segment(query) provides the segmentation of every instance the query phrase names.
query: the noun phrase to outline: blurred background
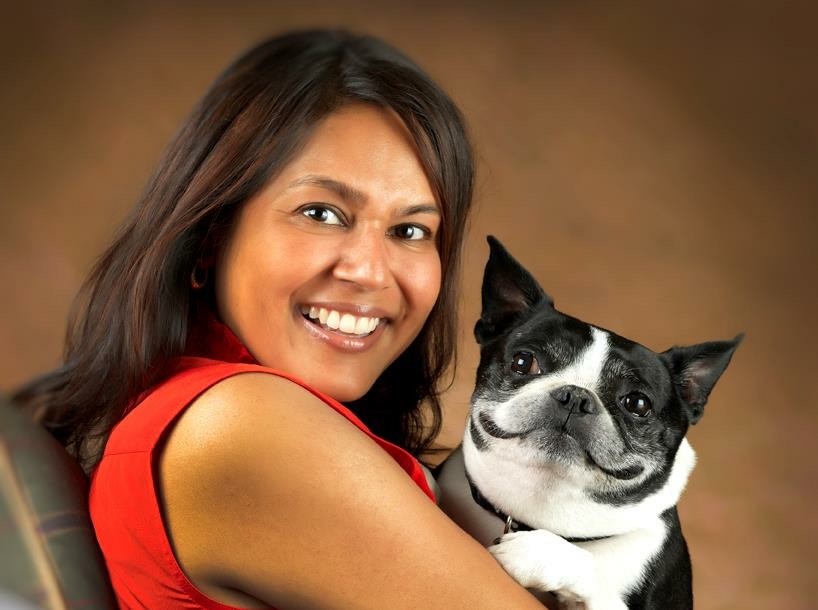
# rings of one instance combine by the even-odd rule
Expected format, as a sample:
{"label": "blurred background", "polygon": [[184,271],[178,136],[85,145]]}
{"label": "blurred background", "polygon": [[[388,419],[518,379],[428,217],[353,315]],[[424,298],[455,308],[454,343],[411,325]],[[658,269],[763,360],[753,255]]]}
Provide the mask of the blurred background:
{"label": "blurred background", "polygon": [[470,329],[479,312],[479,283],[487,252],[485,234],[495,234],[541,281],[561,309],[657,349],[748,334],[712,396],[703,421],[689,434],[700,461],[679,507],[693,557],[697,609],[806,609],[818,606],[818,526],[814,503],[818,501],[816,309],[818,196],[818,10],[808,2],[584,2],[502,0],[478,2],[157,2],[137,2],[5,3],[0,21],[0,285],[5,287],[0,307],[0,392],[58,364],[68,307],[82,280],[140,192],[167,142],[212,79],[240,52],[263,37],[299,26],[339,26],[382,36],[412,56],[450,92],[468,119],[478,158],[477,210],[466,247],[460,365],[452,389],[446,394],[447,422],[440,443],[452,446],[460,439],[477,358]]}

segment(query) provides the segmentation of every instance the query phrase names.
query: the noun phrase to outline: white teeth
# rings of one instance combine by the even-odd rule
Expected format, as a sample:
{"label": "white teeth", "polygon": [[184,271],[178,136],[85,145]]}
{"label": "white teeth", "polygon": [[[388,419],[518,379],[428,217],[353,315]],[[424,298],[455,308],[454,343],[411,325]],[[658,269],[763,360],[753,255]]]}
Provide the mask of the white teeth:
{"label": "white teeth", "polygon": [[370,332],[371,318],[361,317],[358,318],[353,331],[347,331],[360,335],[367,334]]}
{"label": "white teeth", "polygon": [[301,306],[301,312],[313,320],[319,321],[323,325],[333,330],[338,330],[346,334],[352,334],[362,336],[372,333],[380,323],[380,319],[375,317],[355,316],[351,314],[314,306]]}
{"label": "white teeth", "polygon": [[327,319],[325,323],[330,329],[338,330],[340,325],[340,313],[332,309],[329,314]]}
{"label": "white teeth", "polygon": [[351,334],[355,333],[356,325],[356,318],[350,314],[345,314],[340,318],[339,328],[342,332],[346,333]]}

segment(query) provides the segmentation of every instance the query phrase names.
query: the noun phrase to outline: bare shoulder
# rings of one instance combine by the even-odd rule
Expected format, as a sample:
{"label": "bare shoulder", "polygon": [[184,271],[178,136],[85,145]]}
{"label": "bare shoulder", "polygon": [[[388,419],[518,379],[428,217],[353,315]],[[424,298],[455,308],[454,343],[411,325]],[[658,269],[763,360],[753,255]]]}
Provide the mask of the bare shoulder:
{"label": "bare shoulder", "polygon": [[291,480],[291,474],[298,473],[301,480],[323,477],[323,472],[338,467],[337,455],[344,454],[344,469],[367,465],[368,460],[357,457],[367,455],[387,467],[397,466],[371,440],[349,421],[309,391],[286,378],[264,373],[245,373],[230,377],[213,386],[196,399],[177,422],[162,453],[161,462],[168,476],[167,481],[175,480],[184,481],[184,487],[202,493],[218,491],[216,500],[224,497],[223,491],[231,486],[252,486],[253,493],[261,493],[279,479]]}
{"label": "bare shoulder", "polygon": [[256,442],[263,442],[271,451],[315,426],[348,427],[348,422],[309,391],[288,379],[271,374],[259,373],[244,373],[229,377],[211,387],[196,399],[177,422],[172,433],[173,443],[166,449],[172,458],[179,456],[196,459],[198,467],[212,460],[219,467],[223,460],[243,459]]}
{"label": "bare shoulder", "polygon": [[[252,486],[253,493],[260,493],[278,479],[289,479],[295,471],[304,479],[311,474],[320,477],[323,471],[335,467],[338,452],[351,453],[344,458],[345,465],[355,467],[356,457],[360,452],[380,458],[376,445],[350,422],[309,391],[286,378],[264,373],[245,373],[230,377],[218,383],[198,397],[177,421],[162,452],[160,460],[165,487],[174,482],[184,483],[183,488],[197,494],[216,493],[215,502],[225,497],[224,491],[233,486]],[[383,464],[391,466],[391,461],[384,453]],[[257,488],[253,476],[261,479]],[[313,471],[312,466],[322,467]]]}
{"label": "bare shoulder", "polygon": [[[222,602],[249,605],[255,600],[278,607],[345,608],[490,608],[498,599],[519,598],[522,609],[527,607],[528,594],[513,583],[485,550],[455,526],[414,483],[390,456],[354,425],[307,390],[283,378],[265,374],[243,374],[226,379],[200,396],[183,414],[171,432],[159,460],[160,488],[167,526],[179,564],[200,590]],[[490,586],[478,593],[471,588],[475,574]]]}
{"label": "bare shoulder", "polygon": [[285,378],[266,373],[243,373],[226,378],[203,393],[183,412],[170,431],[158,457],[158,494],[169,539],[180,567],[202,592],[223,603],[251,607],[254,596],[237,594],[233,582],[236,578],[234,562],[222,558],[230,557],[242,562],[242,552],[252,548],[242,541],[255,538],[270,514],[285,522],[289,517],[275,491],[283,494],[293,481],[310,484],[305,478],[306,462],[316,459],[298,455],[321,444],[308,441],[321,429],[324,438],[355,437],[350,424],[309,391]]}

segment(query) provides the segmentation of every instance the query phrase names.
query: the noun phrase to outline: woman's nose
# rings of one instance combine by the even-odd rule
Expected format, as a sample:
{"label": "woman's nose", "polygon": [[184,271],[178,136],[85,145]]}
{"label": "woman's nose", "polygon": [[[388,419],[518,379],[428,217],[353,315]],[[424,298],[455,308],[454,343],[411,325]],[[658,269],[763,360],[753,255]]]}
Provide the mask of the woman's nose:
{"label": "woman's nose", "polygon": [[338,260],[333,271],[333,276],[340,280],[354,283],[365,289],[376,290],[388,287],[391,280],[391,273],[388,257],[387,245],[388,236],[378,227],[355,227],[346,237],[341,244]]}

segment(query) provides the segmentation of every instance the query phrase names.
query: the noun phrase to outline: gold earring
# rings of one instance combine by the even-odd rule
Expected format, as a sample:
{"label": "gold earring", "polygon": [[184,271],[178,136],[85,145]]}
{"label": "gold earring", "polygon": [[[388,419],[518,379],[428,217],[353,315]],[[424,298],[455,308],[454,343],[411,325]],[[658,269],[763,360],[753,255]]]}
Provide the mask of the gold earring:
{"label": "gold earring", "polygon": [[208,278],[208,267],[203,267],[197,262],[192,271],[190,277],[190,285],[195,290],[200,290],[206,285]]}

